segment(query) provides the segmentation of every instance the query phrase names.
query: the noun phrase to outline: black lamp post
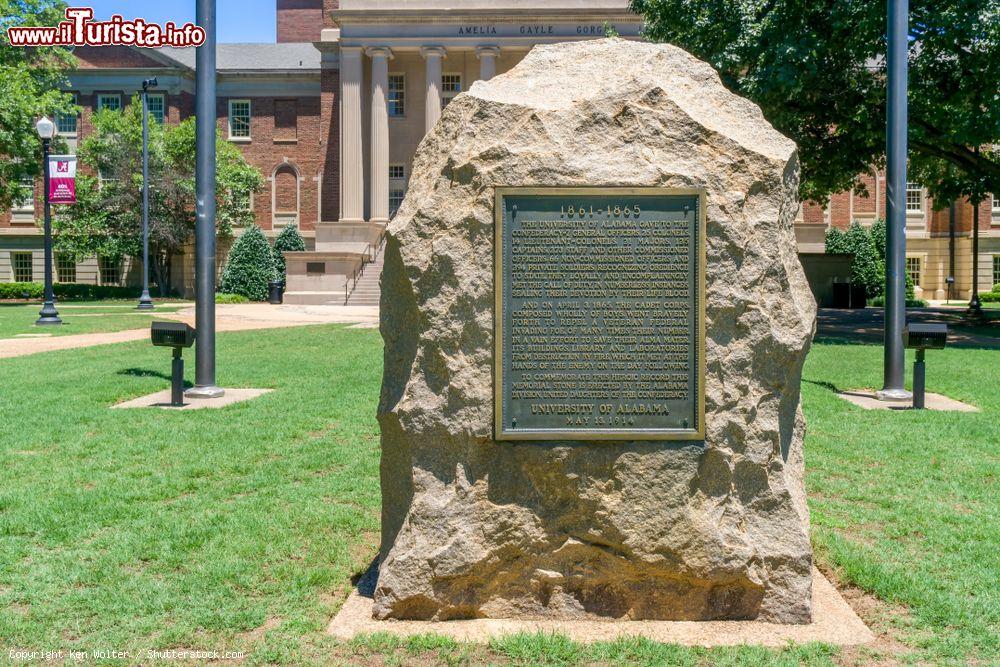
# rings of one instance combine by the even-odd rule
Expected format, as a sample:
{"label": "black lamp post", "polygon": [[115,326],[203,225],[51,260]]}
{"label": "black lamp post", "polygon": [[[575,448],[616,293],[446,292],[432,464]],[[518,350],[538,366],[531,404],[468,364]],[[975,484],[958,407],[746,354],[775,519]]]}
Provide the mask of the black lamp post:
{"label": "black lamp post", "polygon": [[36,130],[42,141],[43,149],[43,159],[44,219],[44,303],[35,325],[61,325],[62,323],[54,304],[53,278],[52,274],[53,264],[53,257],[50,201],[49,197],[50,179],[49,160],[51,139],[55,136],[55,123],[46,117],[42,117],[36,124]]}
{"label": "black lamp post", "polygon": [[148,218],[149,208],[149,166],[148,143],[148,89],[157,85],[156,77],[142,81],[142,170],[143,174],[142,211],[143,257],[143,288],[137,308],[139,310],[154,310],[154,305],[149,292],[149,222]]}

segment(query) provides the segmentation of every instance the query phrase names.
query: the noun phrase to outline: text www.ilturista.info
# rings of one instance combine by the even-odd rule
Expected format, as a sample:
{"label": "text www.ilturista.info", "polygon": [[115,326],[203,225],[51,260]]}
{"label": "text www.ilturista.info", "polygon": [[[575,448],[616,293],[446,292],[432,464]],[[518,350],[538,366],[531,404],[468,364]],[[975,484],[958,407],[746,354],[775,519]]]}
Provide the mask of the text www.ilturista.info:
{"label": "text www.ilturista.info", "polygon": [[179,27],[171,21],[162,26],[139,18],[128,20],[119,15],[113,15],[109,21],[93,21],[94,11],[88,7],[70,7],[65,10],[66,19],[55,26],[17,26],[7,28],[8,42],[13,46],[91,46],[124,45],[148,48],[167,46],[176,47],[201,46],[206,37],[204,29],[189,22]]}

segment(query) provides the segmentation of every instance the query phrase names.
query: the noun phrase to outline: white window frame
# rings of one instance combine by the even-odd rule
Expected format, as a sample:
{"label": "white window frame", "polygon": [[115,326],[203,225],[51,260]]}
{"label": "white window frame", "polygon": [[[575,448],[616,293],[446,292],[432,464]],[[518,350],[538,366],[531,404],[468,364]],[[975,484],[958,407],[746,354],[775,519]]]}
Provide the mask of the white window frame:
{"label": "white window frame", "polygon": [[[11,251],[10,255],[11,275],[12,282],[34,282],[34,254],[30,251]],[[20,279],[18,275],[18,260],[25,256],[29,257],[27,269],[28,271],[27,280]],[[23,271],[23,265],[21,268]]]}
{"label": "white window frame", "polygon": [[[463,91],[464,82],[462,74],[457,72],[448,72],[442,74],[441,85],[441,105],[442,111],[447,105],[447,104]],[[453,77],[457,78],[458,88],[457,90],[445,90],[445,82],[448,77]]]}
{"label": "white window frame", "polygon": [[[917,215],[925,213],[925,190],[919,183],[911,182],[907,182],[905,190],[905,210],[907,214]],[[919,203],[917,208],[911,207],[910,196],[911,192],[919,192]]]}
{"label": "white window frame", "polygon": [[[54,113],[54,118],[56,125],[57,132],[60,136],[73,138],[77,136],[79,131],[79,112],[71,114]],[[74,126],[72,131],[60,129],[60,121],[71,118]],[[71,93],[74,105],[78,105],[78,97],[76,93]]]}
{"label": "white window frame", "polygon": [[994,213],[1000,213],[1000,194],[992,194],[991,199],[991,208]]}
{"label": "white window frame", "polygon": [[[405,73],[399,72],[390,72],[388,76],[387,97],[387,110],[389,118],[396,117],[406,117],[406,77]],[[395,88],[393,85],[394,80],[398,80],[401,84],[399,88]]]}
{"label": "white window frame", "polygon": [[[57,282],[62,283],[77,283],[77,266],[75,260],[69,255],[65,253],[56,253],[55,260],[55,277]],[[64,272],[72,271],[72,280],[63,280]]]}
{"label": "white window frame", "polygon": [[107,108],[106,100],[114,99],[116,107],[111,110],[119,111],[123,108],[122,95],[118,93],[97,93],[96,106],[96,111],[101,111]]}
{"label": "white window frame", "polygon": [[[252,140],[252,101],[248,98],[243,98],[239,99],[232,99],[228,100],[227,111],[228,140],[236,142],[248,142]],[[237,104],[246,104],[246,134],[234,134],[234,126],[233,121],[234,117],[233,108]]]}
{"label": "white window frame", "polygon": [[105,264],[111,262],[110,258],[102,257],[98,257],[98,276],[99,284],[103,286],[118,286],[122,285],[124,278],[124,263],[122,259],[117,260],[114,270],[116,273],[117,281],[108,281],[106,278]]}
{"label": "white window frame", "polygon": [[407,185],[406,172],[406,166],[403,164],[396,163],[389,165],[389,187],[388,196],[389,218],[393,218],[401,205],[405,195]]}
{"label": "white window frame", "polygon": [[20,180],[19,187],[24,189],[27,194],[21,199],[15,200],[12,204],[11,212],[15,214],[34,214],[35,196],[34,189],[35,182],[33,178],[27,177]]}
{"label": "white window frame", "polygon": [[[165,124],[167,113],[167,104],[166,95],[163,93],[148,93],[149,113],[150,118],[161,125]],[[160,100],[161,109],[160,110],[160,117],[158,118],[154,115],[151,102],[154,98]]]}
{"label": "white window frame", "polygon": [[388,170],[389,168],[389,174],[388,176],[390,180],[405,180],[405,165],[401,164],[390,164]]}
{"label": "white window frame", "polygon": [[992,254],[992,276],[993,280],[991,283],[991,290],[993,285],[1000,284],[1000,254]]}
{"label": "white window frame", "polygon": [[[920,288],[923,275],[924,257],[919,255],[906,255],[904,264],[906,275],[910,277],[915,288]],[[912,261],[916,263],[916,278],[914,279],[910,266]]]}

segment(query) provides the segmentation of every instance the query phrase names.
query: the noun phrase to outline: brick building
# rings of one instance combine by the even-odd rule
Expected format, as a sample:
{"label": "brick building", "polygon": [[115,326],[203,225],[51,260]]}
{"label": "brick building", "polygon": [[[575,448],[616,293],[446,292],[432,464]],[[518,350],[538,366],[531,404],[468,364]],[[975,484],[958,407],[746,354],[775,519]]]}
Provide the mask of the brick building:
{"label": "brick building", "polygon": [[[638,39],[640,20],[627,11],[627,0],[462,0],[276,0],[277,44],[219,44],[217,120],[224,137],[235,143],[266,178],[266,187],[250,201],[258,224],[272,237],[283,225],[298,224],[310,250],[289,258],[288,302],[306,303],[341,302],[371,297],[372,289],[356,288],[359,273],[370,283],[377,280],[377,268],[367,264],[377,256],[382,230],[403,197],[415,148],[449,100],[476,82],[512,68],[534,44],[601,37],[607,23],[626,39]],[[72,148],[91,131],[90,118],[95,109],[127,105],[145,77],[156,76],[160,84],[150,102],[154,117],[171,124],[193,114],[194,49],[79,48],[75,51],[80,66],[68,78],[82,110],[78,118],[59,118],[59,129]],[[971,205],[958,203],[953,226],[948,208],[935,213],[923,190],[915,184],[908,194],[907,265],[925,298],[945,298],[945,277],[955,275],[954,297],[966,298],[971,287]],[[884,175],[867,176],[869,196],[841,192],[822,205],[806,203],[795,226],[801,252],[822,251],[825,229],[884,217]],[[0,281],[42,279],[40,188],[34,187],[36,196],[0,216]],[[1000,200],[982,203],[979,286],[984,290],[1000,280]],[[137,268],[97,258],[73,265],[57,256],[57,280],[117,284],[137,282]],[[193,252],[186,252],[172,269],[176,289],[189,294],[193,285]]]}

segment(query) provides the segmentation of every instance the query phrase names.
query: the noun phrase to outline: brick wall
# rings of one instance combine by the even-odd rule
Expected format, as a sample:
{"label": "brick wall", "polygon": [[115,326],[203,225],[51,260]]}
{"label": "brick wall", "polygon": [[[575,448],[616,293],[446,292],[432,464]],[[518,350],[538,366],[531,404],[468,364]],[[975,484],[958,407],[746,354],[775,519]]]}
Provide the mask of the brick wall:
{"label": "brick wall", "polygon": [[[235,142],[249,162],[255,166],[266,179],[264,189],[253,197],[253,204],[258,225],[266,231],[274,228],[272,211],[283,213],[282,220],[297,213],[301,230],[313,230],[318,216],[320,182],[316,179],[324,169],[326,138],[322,131],[320,97],[285,98],[253,97],[251,101],[251,136],[249,141]],[[217,108],[218,124],[223,137],[228,137],[228,98],[219,98]],[[280,122],[276,123],[276,111],[280,112]]]}
{"label": "brick wall", "polygon": [[319,41],[320,33],[324,26],[324,0],[277,0],[276,7],[276,28],[277,42],[296,42]]}

